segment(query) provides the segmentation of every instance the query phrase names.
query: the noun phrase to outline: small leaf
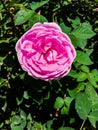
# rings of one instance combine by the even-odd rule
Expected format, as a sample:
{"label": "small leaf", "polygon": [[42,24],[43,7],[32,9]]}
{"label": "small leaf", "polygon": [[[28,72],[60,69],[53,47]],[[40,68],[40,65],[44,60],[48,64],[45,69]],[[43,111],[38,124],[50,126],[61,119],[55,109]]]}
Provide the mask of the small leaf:
{"label": "small leaf", "polygon": [[20,117],[24,120],[26,120],[26,114],[22,109],[20,112]]}
{"label": "small leaf", "polygon": [[7,102],[5,100],[4,107],[3,105],[2,109],[5,113],[7,106]]}
{"label": "small leaf", "polygon": [[70,118],[70,124],[73,124],[75,122],[75,118],[73,117],[74,118]]}
{"label": "small leaf", "polygon": [[21,124],[20,125],[23,130],[24,130],[24,129],[26,126],[26,120],[21,120]]}
{"label": "small leaf", "polygon": [[77,88],[72,89],[74,90],[67,89],[68,92],[71,98],[72,96],[73,100],[76,96],[77,94]]}
{"label": "small leaf", "polygon": [[32,121],[32,117],[30,113],[29,113],[27,117],[27,120]]}
{"label": "small leaf", "polygon": [[23,80],[25,76],[25,73],[23,73],[19,75],[21,77],[19,78]]}
{"label": "small leaf", "polygon": [[47,3],[48,3],[48,0],[44,0],[46,1],[36,2],[32,2],[30,5],[32,10],[34,10],[34,11]]}
{"label": "small leaf", "polygon": [[11,130],[23,130],[23,127],[22,129],[20,125],[18,126],[11,126]]}
{"label": "small leaf", "polygon": [[87,22],[85,22],[81,24],[82,25],[78,27],[71,32],[71,34],[72,34],[76,37],[80,39],[88,39],[94,36],[95,34],[92,30],[92,26]]}
{"label": "small leaf", "polygon": [[29,99],[28,91],[24,91],[23,97],[26,99]]}
{"label": "small leaf", "polygon": [[91,73],[95,79],[95,81],[97,81],[98,83],[98,70],[97,69],[93,69],[91,72]]}
{"label": "small leaf", "polygon": [[75,108],[80,118],[84,120],[87,119],[88,115],[91,110],[91,103],[88,99],[87,95],[84,93],[80,93],[76,96],[75,107]]}
{"label": "small leaf", "polygon": [[0,129],[3,128],[4,123],[2,122],[0,122]]}
{"label": "small leaf", "polygon": [[64,106],[61,110],[61,115],[66,115],[64,114],[68,115],[69,109],[69,108]]}
{"label": "small leaf", "polygon": [[84,48],[84,50],[89,57],[94,50],[92,49]]}
{"label": "small leaf", "polygon": [[23,9],[19,10],[16,14],[14,19],[15,21],[15,25],[20,25],[26,22],[30,19],[34,12],[32,10],[26,9]]}
{"label": "small leaf", "polygon": [[77,56],[75,60],[81,64],[88,65],[94,64],[93,63],[89,57],[86,53],[78,50],[77,52]]}
{"label": "small leaf", "polygon": [[85,87],[85,82],[80,82],[77,86],[77,92],[83,91]]}
{"label": "small leaf", "polygon": [[80,66],[80,69],[84,72],[89,73],[89,67],[85,65],[81,65],[83,66]]}
{"label": "small leaf", "polygon": [[5,40],[0,40],[0,44],[3,43],[9,43],[9,40],[7,39]]}
{"label": "small leaf", "polygon": [[64,100],[64,102],[69,109],[71,103],[73,99],[74,98],[68,97],[67,96]]}
{"label": "small leaf", "polygon": [[75,78],[79,77],[78,76],[78,72],[77,74],[76,70],[71,70],[68,75],[69,76]]}
{"label": "small leaf", "polygon": [[89,120],[93,126],[93,127],[97,128],[96,127],[98,128],[98,110],[94,111],[92,111],[89,116],[88,115]]}
{"label": "small leaf", "polygon": [[82,40],[82,39],[77,38],[77,46],[81,48],[81,49],[85,49],[84,48],[87,44],[87,40],[85,39]]}
{"label": "small leaf", "polygon": [[78,40],[74,35],[70,34],[69,35],[69,36],[75,48],[78,47]]}
{"label": "small leaf", "polygon": [[3,4],[0,4],[0,13],[3,8]]}
{"label": "small leaf", "polygon": [[55,102],[54,107],[56,109],[61,108],[64,104],[64,99],[60,97],[57,97]]}
{"label": "small leaf", "polygon": [[72,90],[67,89],[67,90],[69,94],[72,99],[76,98],[77,94],[82,91],[83,91],[85,87],[85,83],[84,82],[80,82],[77,87]]}
{"label": "small leaf", "polygon": [[17,105],[19,105],[23,102],[23,98],[19,99],[17,96],[16,99]]}
{"label": "small leaf", "polygon": [[63,2],[64,5],[68,5],[69,3],[66,1]]}
{"label": "small leaf", "polygon": [[0,66],[2,62],[3,64],[3,60],[5,60],[7,56],[3,56],[2,58],[0,55]]}
{"label": "small leaf", "polygon": [[80,72],[78,73],[77,82],[79,82],[83,81],[87,79],[87,74],[83,72]]}
{"label": "small leaf", "polygon": [[[87,77],[90,83],[96,88],[98,88],[98,85],[95,79],[96,79],[94,75],[92,73],[88,73]],[[98,79],[98,76],[97,77]]]}
{"label": "small leaf", "polygon": [[85,92],[87,95],[90,101],[92,106],[92,110],[94,110],[98,109],[98,95],[94,88],[93,88],[91,84],[87,84],[87,86]]}
{"label": "small leaf", "polygon": [[75,47],[80,47],[81,49],[85,49],[84,48],[87,44],[87,39],[82,39],[77,37],[71,33],[70,32],[69,36],[71,39],[71,40]]}
{"label": "small leaf", "polygon": [[48,130],[53,130],[51,128],[53,124],[53,120],[48,120],[45,124],[47,128],[47,130],[50,129]]}
{"label": "small leaf", "polygon": [[71,30],[71,28],[67,26],[62,22],[60,25],[61,28],[64,33],[69,34]]}
{"label": "small leaf", "polygon": [[77,88],[76,88],[72,90],[68,89],[67,90],[71,98],[72,96],[73,100],[76,96],[77,94]]}
{"label": "small leaf", "polygon": [[81,21],[80,20],[79,16],[78,18],[77,16],[74,20],[70,19],[72,23],[73,28],[77,28],[77,26],[79,26]]}
{"label": "small leaf", "polygon": [[32,129],[32,125],[30,121],[27,123],[27,130],[32,130],[31,127]]}
{"label": "small leaf", "polygon": [[12,117],[11,120],[11,124],[15,125],[19,125],[21,123],[21,119],[20,116],[16,115]]}

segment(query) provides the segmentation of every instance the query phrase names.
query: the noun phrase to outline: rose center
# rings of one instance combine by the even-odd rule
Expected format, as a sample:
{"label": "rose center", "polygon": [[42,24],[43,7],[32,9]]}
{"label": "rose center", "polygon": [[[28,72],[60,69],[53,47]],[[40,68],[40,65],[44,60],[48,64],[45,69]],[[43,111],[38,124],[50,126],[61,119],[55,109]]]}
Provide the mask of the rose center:
{"label": "rose center", "polygon": [[57,53],[56,51],[51,48],[49,48],[44,54],[43,52],[44,59],[48,62],[54,61],[56,59]]}

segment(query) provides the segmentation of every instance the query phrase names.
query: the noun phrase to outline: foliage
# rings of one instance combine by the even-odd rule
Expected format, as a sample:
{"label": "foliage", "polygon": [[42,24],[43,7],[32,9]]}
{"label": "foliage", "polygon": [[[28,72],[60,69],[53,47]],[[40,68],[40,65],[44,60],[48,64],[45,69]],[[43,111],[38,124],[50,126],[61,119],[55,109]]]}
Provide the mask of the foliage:
{"label": "foliage", "polygon": [[[32,1],[28,0],[22,1],[24,0],[9,0],[11,1],[4,0],[0,0],[0,19],[1,23],[0,30],[0,129],[5,130],[68,130],[80,130],[84,129],[87,130],[91,130],[98,129],[98,67],[98,29],[98,0],[78,0],[57,0],[56,2],[53,0]],[[21,69],[16,56],[15,48],[15,44],[22,34],[32,27],[34,23],[41,22],[47,22],[54,21],[58,23],[64,33],[67,33],[71,39],[73,44],[77,51],[77,56],[70,72],[67,77],[50,82],[46,82],[39,80],[34,79],[30,77]]]}

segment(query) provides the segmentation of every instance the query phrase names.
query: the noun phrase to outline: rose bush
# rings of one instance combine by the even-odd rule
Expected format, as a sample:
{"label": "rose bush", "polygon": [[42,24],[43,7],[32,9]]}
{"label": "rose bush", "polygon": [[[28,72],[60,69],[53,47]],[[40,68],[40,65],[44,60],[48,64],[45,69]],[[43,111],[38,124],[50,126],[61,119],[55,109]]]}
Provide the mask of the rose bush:
{"label": "rose bush", "polygon": [[42,80],[49,81],[67,75],[71,68],[72,63],[74,60],[76,56],[76,52],[72,44],[70,39],[67,35],[63,33],[61,29],[56,23],[52,22],[49,23],[47,22],[43,23],[37,23],[29,30],[17,41],[16,46],[16,50],[19,62],[21,66],[24,71],[28,72],[29,75],[33,77],[38,78]]}

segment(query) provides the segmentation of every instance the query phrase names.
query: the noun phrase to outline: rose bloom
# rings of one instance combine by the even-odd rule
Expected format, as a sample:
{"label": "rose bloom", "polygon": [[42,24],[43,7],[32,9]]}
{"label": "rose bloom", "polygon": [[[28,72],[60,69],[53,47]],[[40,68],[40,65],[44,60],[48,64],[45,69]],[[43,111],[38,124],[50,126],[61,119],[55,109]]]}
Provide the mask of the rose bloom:
{"label": "rose bloom", "polygon": [[66,34],[62,32],[61,28],[54,22],[49,22],[51,23],[46,22],[44,23],[38,23],[34,24],[32,28],[29,30],[17,41],[15,49],[16,49],[18,59],[21,66],[24,71],[28,72],[29,75],[35,78],[43,80],[48,81],[54,80],[58,78],[63,77],[66,75],[67,75],[71,68],[72,63],[74,60],[76,56],[76,52],[72,44],[70,39]]}

